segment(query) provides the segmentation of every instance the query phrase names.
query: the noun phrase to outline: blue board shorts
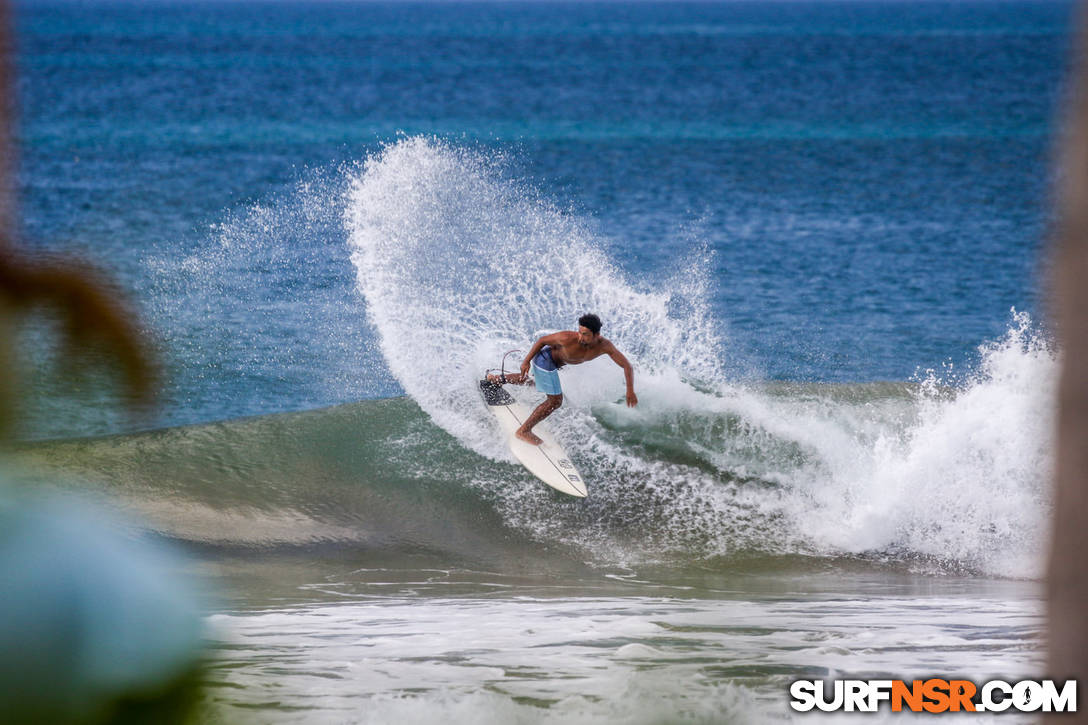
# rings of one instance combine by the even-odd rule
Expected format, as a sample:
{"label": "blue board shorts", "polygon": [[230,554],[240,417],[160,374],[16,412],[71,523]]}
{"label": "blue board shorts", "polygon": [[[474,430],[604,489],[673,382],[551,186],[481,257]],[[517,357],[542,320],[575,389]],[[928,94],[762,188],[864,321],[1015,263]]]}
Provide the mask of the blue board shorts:
{"label": "blue board shorts", "polygon": [[545,346],[531,361],[536,389],[548,395],[562,395],[559,378],[558,369],[552,357],[550,346]]}

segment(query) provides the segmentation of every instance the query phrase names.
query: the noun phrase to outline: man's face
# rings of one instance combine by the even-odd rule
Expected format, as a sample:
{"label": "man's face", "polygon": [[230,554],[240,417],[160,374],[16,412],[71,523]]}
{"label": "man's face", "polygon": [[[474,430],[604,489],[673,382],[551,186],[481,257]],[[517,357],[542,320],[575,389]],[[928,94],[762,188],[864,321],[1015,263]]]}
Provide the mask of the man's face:
{"label": "man's face", "polygon": [[595,343],[599,336],[583,326],[579,326],[578,331],[579,344],[583,346],[589,346]]}

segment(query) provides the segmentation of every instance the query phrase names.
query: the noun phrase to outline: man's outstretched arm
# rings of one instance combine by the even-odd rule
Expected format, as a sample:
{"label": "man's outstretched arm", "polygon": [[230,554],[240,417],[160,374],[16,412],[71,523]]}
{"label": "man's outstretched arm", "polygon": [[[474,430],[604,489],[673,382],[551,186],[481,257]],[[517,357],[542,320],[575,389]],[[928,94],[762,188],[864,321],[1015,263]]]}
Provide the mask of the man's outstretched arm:
{"label": "man's outstretched arm", "polygon": [[608,354],[613,361],[623,369],[626,383],[626,402],[629,407],[633,407],[637,405],[638,401],[633,385],[633,367],[624,355],[609,343],[609,347]]}

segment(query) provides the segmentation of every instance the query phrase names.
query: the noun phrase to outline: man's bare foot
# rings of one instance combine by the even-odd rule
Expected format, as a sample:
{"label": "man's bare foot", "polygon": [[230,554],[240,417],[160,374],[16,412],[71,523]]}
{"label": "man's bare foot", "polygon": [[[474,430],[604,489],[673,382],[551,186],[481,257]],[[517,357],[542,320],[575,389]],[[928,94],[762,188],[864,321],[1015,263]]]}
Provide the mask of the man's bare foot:
{"label": "man's bare foot", "polygon": [[531,432],[524,432],[519,429],[515,432],[515,436],[519,439],[533,445],[541,445],[543,440]]}

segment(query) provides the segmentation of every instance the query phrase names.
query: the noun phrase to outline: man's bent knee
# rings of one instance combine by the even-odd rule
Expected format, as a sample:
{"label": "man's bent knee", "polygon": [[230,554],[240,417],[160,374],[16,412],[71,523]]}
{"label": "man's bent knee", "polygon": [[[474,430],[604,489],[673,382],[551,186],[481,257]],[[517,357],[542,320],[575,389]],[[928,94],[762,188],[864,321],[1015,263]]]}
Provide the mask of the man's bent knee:
{"label": "man's bent knee", "polygon": [[558,409],[562,405],[563,399],[563,394],[557,395],[547,395],[547,402],[549,403],[549,407],[553,410]]}

